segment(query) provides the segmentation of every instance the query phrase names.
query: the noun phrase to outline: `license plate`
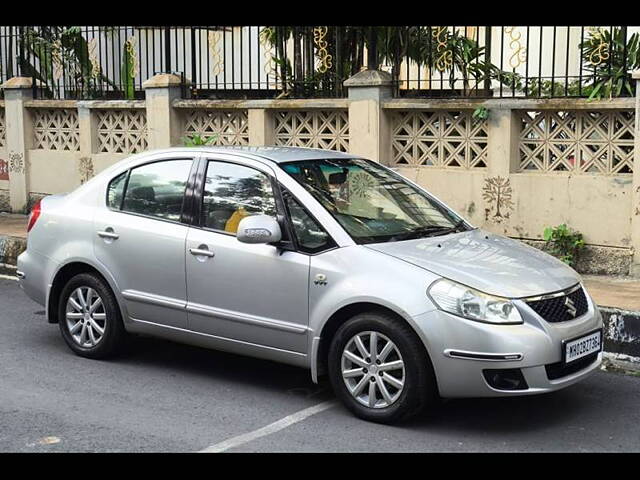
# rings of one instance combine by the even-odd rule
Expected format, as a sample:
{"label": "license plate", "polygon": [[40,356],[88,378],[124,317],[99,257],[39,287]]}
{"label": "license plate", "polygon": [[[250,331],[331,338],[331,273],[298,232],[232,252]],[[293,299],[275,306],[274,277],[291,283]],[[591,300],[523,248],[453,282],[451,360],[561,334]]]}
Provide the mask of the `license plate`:
{"label": "license plate", "polygon": [[565,364],[567,364],[601,350],[602,342],[602,330],[597,331],[576,339],[564,342],[564,358]]}

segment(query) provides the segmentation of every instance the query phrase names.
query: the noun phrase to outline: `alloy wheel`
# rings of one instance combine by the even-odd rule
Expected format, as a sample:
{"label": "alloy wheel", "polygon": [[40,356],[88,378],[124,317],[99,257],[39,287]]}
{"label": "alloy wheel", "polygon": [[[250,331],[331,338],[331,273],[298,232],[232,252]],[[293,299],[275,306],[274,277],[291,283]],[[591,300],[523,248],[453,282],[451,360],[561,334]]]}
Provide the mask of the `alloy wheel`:
{"label": "alloy wheel", "polygon": [[387,337],[379,332],[373,331],[365,331],[354,335],[347,343],[342,353],[341,366],[341,372],[344,382],[352,396],[360,403],[370,408],[384,408],[390,406],[399,398],[403,391],[405,383],[405,373],[404,362],[397,346]]}
{"label": "alloy wheel", "polygon": [[102,299],[94,289],[90,287],[82,286],[74,290],[68,298],[66,308],[66,321],[69,332],[75,343],[84,348],[91,348],[96,346],[102,339],[104,335],[106,323],[106,314],[104,304]]}

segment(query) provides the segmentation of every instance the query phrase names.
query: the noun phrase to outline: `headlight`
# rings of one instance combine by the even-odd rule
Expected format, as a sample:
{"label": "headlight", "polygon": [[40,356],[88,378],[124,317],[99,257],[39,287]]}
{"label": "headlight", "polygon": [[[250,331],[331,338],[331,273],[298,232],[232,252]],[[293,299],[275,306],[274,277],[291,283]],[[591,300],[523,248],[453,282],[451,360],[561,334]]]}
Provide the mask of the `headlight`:
{"label": "headlight", "polygon": [[446,279],[442,279],[433,283],[428,290],[430,296],[439,308],[449,313],[473,320],[498,324],[518,324],[524,323],[515,305],[508,299],[492,296]]}

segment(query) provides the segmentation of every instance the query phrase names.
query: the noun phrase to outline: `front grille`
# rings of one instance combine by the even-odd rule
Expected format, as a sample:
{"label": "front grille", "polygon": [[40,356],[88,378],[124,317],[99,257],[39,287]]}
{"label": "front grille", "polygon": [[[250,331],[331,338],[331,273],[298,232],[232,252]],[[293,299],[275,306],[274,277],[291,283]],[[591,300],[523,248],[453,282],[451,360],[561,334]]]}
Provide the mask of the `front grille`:
{"label": "front grille", "polygon": [[566,366],[563,362],[559,362],[552,364],[545,365],[547,376],[549,380],[552,380],[564,377],[570,375],[586,368],[596,361],[599,352],[594,353],[570,363]]}
{"label": "front grille", "polygon": [[[588,311],[588,302],[583,288],[579,287],[578,289],[568,294],[545,299],[530,301],[526,302],[533,310],[545,320],[552,323],[568,321],[579,317]],[[575,315],[572,315],[566,301],[567,297],[571,300],[575,309]]]}

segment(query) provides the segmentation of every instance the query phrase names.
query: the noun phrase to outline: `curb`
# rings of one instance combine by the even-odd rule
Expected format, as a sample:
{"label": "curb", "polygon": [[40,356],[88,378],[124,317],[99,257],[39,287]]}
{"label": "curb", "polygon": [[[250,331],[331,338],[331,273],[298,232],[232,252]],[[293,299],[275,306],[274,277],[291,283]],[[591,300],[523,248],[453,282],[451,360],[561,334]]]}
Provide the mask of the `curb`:
{"label": "curb", "polygon": [[604,371],[611,371],[634,376],[640,376],[640,357],[632,357],[622,354],[610,353],[605,351],[603,355],[603,362],[600,368]]}
{"label": "curb", "polygon": [[14,276],[17,279],[16,273],[18,268],[14,265],[10,265],[2,263],[0,263],[0,275],[10,276]]}
{"label": "curb", "polygon": [[27,242],[25,238],[5,235],[0,235],[0,265],[4,265],[7,268],[15,267],[17,263],[17,258],[26,248]]}
{"label": "curb", "polygon": [[608,307],[599,307],[602,314],[605,334],[604,345],[605,352],[626,356],[632,358],[640,358],[640,312]]}

